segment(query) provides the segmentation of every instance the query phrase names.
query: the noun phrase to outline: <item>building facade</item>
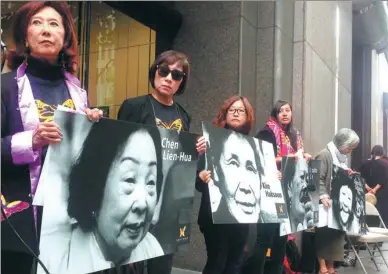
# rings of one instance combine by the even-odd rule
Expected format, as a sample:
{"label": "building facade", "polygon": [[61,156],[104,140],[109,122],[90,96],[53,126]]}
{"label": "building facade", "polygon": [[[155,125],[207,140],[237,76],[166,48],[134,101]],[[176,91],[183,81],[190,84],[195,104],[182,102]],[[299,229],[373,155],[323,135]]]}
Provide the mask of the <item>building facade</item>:
{"label": "building facade", "polygon": [[[306,150],[314,155],[324,147],[340,127],[351,127],[361,136],[361,143],[352,156],[352,166],[357,169],[362,160],[368,158],[371,147],[376,144],[383,144],[387,149],[388,99],[379,86],[379,62],[385,62],[388,51],[386,3],[375,1],[371,4],[353,4],[349,1],[285,1],[232,1],[216,2],[206,1],[192,2],[188,1],[138,2],[70,2],[78,33],[80,49],[80,63],[78,75],[89,94],[90,102],[93,106],[106,107],[109,117],[115,119],[120,105],[124,99],[148,93],[150,89],[147,79],[149,67],[157,54],[165,50],[174,49],[184,52],[189,56],[191,65],[191,77],[188,90],[177,99],[193,116],[193,132],[201,133],[201,121],[211,121],[224,100],[232,95],[239,94],[247,97],[255,109],[255,132],[264,125],[274,102],[280,98],[292,102],[295,125],[301,130]],[[191,244],[180,248],[174,259],[174,267],[200,271],[204,266],[206,255],[203,238],[196,224],[201,194],[196,193],[192,218]],[[12,13],[23,3],[1,1],[3,39],[10,49],[12,45],[9,32]]]}

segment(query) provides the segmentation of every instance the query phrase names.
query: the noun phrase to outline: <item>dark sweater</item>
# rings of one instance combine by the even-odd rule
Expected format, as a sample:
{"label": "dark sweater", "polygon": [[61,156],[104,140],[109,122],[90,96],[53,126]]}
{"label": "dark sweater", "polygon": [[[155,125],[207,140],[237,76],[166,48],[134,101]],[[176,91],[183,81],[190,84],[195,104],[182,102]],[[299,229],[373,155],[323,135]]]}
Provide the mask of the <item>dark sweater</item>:
{"label": "dark sweater", "polygon": [[261,140],[266,141],[272,144],[273,146],[275,158],[277,155],[277,148],[276,139],[274,134],[272,130],[267,126],[266,126],[258,132],[256,136],[256,138],[260,139]]}
{"label": "dark sweater", "polygon": [[381,159],[377,159],[377,160],[372,159],[364,162],[361,167],[360,170],[361,175],[365,180],[369,187],[374,188],[378,183],[381,187],[381,189],[377,192],[376,196],[380,196],[383,192],[386,193],[386,191],[388,180],[388,165],[385,161]]}
{"label": "dark sweater", "polygon": [[[28,66],[26,70],[26,74],[30,82],[35,101],[38,111],[40,122],[49,122],[53,120],[55,109],[56,111],[58,105],[62,105],[69,108],[74,109],[74,105],[71,98],[67,87],[65,81],[63,69],[60,65],[56,64],[54,65],[44,61],[30,57],[28,58]],[[47,146],[42,149],[42,162],[44,162],[47,150]]]}

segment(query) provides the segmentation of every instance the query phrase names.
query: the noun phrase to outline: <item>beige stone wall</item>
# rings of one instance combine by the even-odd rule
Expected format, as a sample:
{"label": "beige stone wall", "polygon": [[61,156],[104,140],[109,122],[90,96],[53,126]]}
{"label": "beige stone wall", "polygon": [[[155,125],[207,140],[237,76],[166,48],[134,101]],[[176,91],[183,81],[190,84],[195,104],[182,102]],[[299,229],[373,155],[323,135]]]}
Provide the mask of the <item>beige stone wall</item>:
{"label": "beige stone wall", "polygon": [[298,33],[294,40],[294,72],[293,99],[296,124],[302,129],[306,150],[314,155],[326,146],[338,129],[344,127],[351,127],[351,85],[352,63],[352,3],[345,1],[298,1],[296,5],[295,16],[299,22],[294,25],[294,33]]}

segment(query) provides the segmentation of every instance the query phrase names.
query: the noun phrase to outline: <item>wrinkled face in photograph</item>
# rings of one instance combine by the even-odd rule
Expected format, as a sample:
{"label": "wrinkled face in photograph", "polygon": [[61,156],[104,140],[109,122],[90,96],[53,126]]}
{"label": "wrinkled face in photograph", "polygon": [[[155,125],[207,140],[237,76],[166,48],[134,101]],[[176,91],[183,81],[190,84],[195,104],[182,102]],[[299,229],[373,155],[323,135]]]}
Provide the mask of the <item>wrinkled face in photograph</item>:
{"label": "wrinkled face in photograph", "polygon": [[294,176],[292,183],[291,189],[289,189],[289,197],[291,201],[291,209],[290,216],[291,216],[300,223],[302,223],[304,219],[306,212],[306,207],[307,203],[311,203],[312,199],[307,187],[308,186],[307,181],[308,170],[308,166],[306,162],[302,160],[297,160],[295,169],[296,168]]}
{"label": "wrinkled face in photograph", "polygon": [[340,224],[343,226],[347,225],[348,222],[352,211],[353,194],[351,189],[347,186],[345,185],[340,188],[339,196],[340,218]]}
{"label": "wrinkled face in photograph", "polygon": [[114,162],[109,173],[100,210],[97,216],[97,231],[109,249],[120,253],[127,254],[136,247],[148,232],[157,202],[157,156],[153,140],[148,132],[140,130],[131,135],[122,151],[124,151]]}
{"label": "wrinkled face in photograph", "polygon": [[219,187],[231,214],[239,223],[256,223],[258,220],[260,212],[260,187],[261,183],[254,152],[252,147],[246,139],[234,133],[232,133],[225,142],[223,151],[221,155],[219,164],[224,178],[224,184]]}

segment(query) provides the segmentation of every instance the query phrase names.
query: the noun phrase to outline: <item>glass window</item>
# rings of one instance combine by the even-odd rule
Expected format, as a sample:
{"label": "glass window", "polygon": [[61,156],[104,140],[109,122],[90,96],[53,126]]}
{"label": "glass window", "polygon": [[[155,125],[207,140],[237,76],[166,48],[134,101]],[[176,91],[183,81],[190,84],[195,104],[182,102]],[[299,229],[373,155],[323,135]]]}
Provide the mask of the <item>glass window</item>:
{"label": "glass window", "polygon": [[103,3],[97,2],[92,2],[91,15],[90,45],[89,74],[89,101],[92,106],[109,106],[110,118],[116,118],[118,110],[122,102],[127,98],[143,95],[149,93],[148,74],[148,70],[155,57],[155,44],[156,32],[135,20]]}

